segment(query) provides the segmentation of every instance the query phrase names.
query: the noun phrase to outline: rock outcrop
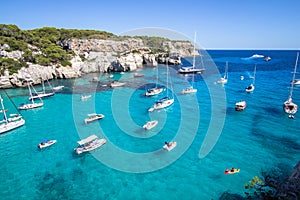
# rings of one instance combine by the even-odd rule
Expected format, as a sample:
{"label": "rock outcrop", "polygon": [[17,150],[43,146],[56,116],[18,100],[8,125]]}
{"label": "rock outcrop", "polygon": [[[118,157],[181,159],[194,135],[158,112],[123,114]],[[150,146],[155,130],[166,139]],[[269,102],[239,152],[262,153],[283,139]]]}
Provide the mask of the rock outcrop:
{"label": "rock outcrop", "polygon": [[[72,66],[63,67],[59,66],[42,66],[30,63],[27,63],[29,67],[27,68],[23,67],[18,72],[11,75],[6,74],[0,77],[0,88],[22,87],[26,86],[26,80],[31,79],[34,84],[40,84],[42,80],[57,78],[63,79],[80,77],[82,74],[94,72],[123,71],[132,71],[142,67],[143,63],[150,64],[156,67],[158,59],[161,55],[151,53],[150,48],[145,45],[142,39],[138,38],[127,38],[122,40],[115,38],[114,40],[88,39],[73,39],[67,40],[62,43],[63,48],[74,51],[75,55],[71,60]],[[190,42],[184,41],[166,41],[161,44],[161,49],[166,52],[171,52],[181,56],[190,56],[193,50],[193,46]],[[6,46],[2,44],[0,51],[0,57],[8,57],[18,60],[22,58],[23,52],[17,51],[9,52],[5,51]]]}

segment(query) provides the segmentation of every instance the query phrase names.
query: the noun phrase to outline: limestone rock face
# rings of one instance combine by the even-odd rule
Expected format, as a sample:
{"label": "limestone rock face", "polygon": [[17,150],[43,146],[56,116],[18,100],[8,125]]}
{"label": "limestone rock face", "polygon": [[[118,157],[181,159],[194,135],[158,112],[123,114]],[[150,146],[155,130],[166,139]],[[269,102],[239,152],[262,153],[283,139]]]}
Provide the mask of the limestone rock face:
{"label": "limestone rock face", "polygon": [[[150,64],[154,66],[157,66],[159,54],[152,54],[150,48],[145,45],[142,39],[138,38],[127,38],[122,40],[117,38],[105,40],[97,39],[70,39],[62,42],[62,46],[66,49],[72,50],[75,52],[75,56],[71,59],[72,66],[63,67],[61,66],[41,66],[36,64],[28,63],[28,68],[23,67],[16,73],[10,76],[11,75],[6,74],[0,78],[0,88],[18,87],[22,87],[26,86],[26,81],[30,78],[33,82],[33,84],[40,84],[42,80],[50,80],[54,78],[58,78],[63,79],[80,77],[82,74],[94,72],[123,71],[132,71],[142,67],[143,63]],[[164,41],[161,47],[165,52],[171,52],[181,56],[191,56],[193,52],[193,46],[190,42],[184,41]],[[23,52],[19,51],[8,52],[4,50],[10,47],[5,44],[0,47],[0,57],[6,57],[18,60],[22,58]],[[31,46],[29,47],[33,49],[37,47]]]}

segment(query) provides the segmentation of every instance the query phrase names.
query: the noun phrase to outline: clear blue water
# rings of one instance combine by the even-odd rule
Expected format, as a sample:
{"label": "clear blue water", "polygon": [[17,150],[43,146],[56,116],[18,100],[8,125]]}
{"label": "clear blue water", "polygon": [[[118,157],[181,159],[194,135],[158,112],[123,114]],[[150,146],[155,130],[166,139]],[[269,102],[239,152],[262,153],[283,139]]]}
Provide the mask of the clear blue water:
{"label": "clear blue water", "polygon": [[[111,89],[105,85],[109,79],[107,74],[89,74],[79,79],[51,81],[52,85],[65,85],[64,90],[53,97],[44,100],[44,108],[22,112],[26,122],[25,126],[0,136],[0,161],[1,165],[0,186],[0,196],[5,199],[125,199],[218,199],[224,191],[244,195],[244,185],[263,170],[284,168],[288,174],[299,160],[300,146],[300,118],[298,112],[293,120],[289,119],[282,109],[282,104],[287,98],[296,56],[296,51],[282,51],[236,50],[232,51],[208,51],[212,61],[206,55],[204,61],[206,70],[202,75],[196,74],[194,86],[198,89],[197,94],[181,95],[180,91],[191,83],[193,77],[176,74],[177,66],[169,66],[175,99],[175,104],[164,110],[151,113],[147,111],[157,99],[163,97],[165,93],[156,97],[147,98],[143,95],[146,89],[152,86],[156,80],[156,70],[146,66],[138,72],[144,73],[146,77],[134,78],[132,73],[114,74],[114,79],[119,79],[127,83],[126,87]],[[82,155],[75,155],[73,151],[77,141],[92,134],[108,138],[108,143],[96,151]],[[13,102],[17,105],[26,101],[28,90],[23,88],[6,90]],[[229,81],[224,87],[214,84],[225,70],[225,61],[229,62]],[[87,114],[92,112],[103,113],[106,118],[87,125],[83,123]],[[257,64],[255,91],[248,95],[243,89],[253,81],[248,77],[253,74],[254,64]],[[41,151],[37,150],[37,144],[45,138],[58,140],[55,145]],[[156,128],[146,132],[140,127],[147,121],[152,119],[160,120]],[[159,85],[166,85],[166,66],[159,65]],[[164,141],[177,141],[177,147],[171,152],[162,151]],[[242,112],[235,112],[234,107],[235,103],[241,100],[247,101],[247,108]],[[232,175],[223,175],[224,169],[232,167],[241,168],[240,173]],[[17,112],[2,90],[5,105],[10,113]],[[272,57],[270,63],[262,60],[250,58],[254,53]],[[299,88],[295,87],[293,95],[294,102],[300,105]],[[81,94],[92,94],[92,98],[84,102],[80,101]],[[98,84],[89,82],[95,75],[102,81]],[[192,58],[187,58],[183,64],[190,62]],[[212,59],[218,67],[219,73],[215,68]],[[239,80],[241,75],[245,76],[244,81]],[[200,59],[196,63],[200,68]]]}

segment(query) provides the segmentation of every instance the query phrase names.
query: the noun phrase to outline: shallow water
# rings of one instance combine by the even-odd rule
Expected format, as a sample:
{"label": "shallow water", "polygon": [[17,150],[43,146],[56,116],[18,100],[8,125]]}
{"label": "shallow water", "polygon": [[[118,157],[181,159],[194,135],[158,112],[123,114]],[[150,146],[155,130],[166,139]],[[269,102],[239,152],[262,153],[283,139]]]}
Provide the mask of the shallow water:
{"label": "shallow water", "polygon": [[[186,199],[217,199],[226,191],[243,195],[245,190],[244,185],[263,170],[283,167],[289,173],[298,161],[300,149],[299,117],[297,113],[292,121],[282,110],[282,104],[287,98],[296,56],[296,51],[239,51],[208,51],[221,74],[218,74],[211,60],[206,55],[204,60],[206,71],[202,74],[195,75],[194,87],[198,89],[197,94],[181,95],[180,91],[191,83],[193,77],[176,74],[177,66],[170,66],[171,81],[174,93],[175,104],[166,109],[149,113],[148,110],[156,100],[164,96],[167,91],[156,97],[147,98],[143,95],[146,89],[154,85],[156,80],[156,69],[145,67],[138,72],[144,73],[145,77],[133,78],[134,73],[114,74],[113,78],[127,83],[125,87],[112,89],[107,86],[110,80],[107,74],[89,74],[81,78],[69,80],[56,80],[51,82],[52,86],[65,85],[63,91],[50,98],[44,100],[44,108],[21,112],[26,121],[25,126],[0,136],[0,161],[1,165],[0,188],[0,196],[9,199],[23,198],[32,199],[80,199],[84,198],[97,199],[161,199],[165,198]],[[92,134],[108,138],[107,144],[92,153],[76,156],[73,151],[77,141]],[[6,90],[13,102],[17,105],[26,101],[28,93],[26,88]],[[213,84],[223,74],[226,60],[229,64],[229,82],[223,86]],[[102,113],[106,116],[102,120],[86,125],[84,119],[88,113]],[[56,144],[41,151],[37,149],[37,144],[45,138],[58,140]],[[250,94],[245,93],[245,87],[252,82],[253,68],[257,63],[257,69],[254,92]],[[166,87],[166,66],[159,65],[159,84]],[[177,147],[171,152],[162,151],[163,142],[177,140]],[[145,131],[141,128],[146,121],[157,119],[159,124],[150,131]],[[234,107],[235,103],[241,100],[247,101],[247,108],[241,112],[235,112]],[[0,91],[5,104],[11,113],[16,111],[4,92]],[[223,175],[224,169],[232,167],[241,168],[240,173],[232,175]],[[254,53],[272,57],[272,61],[266,62],[260,58],[250,58]],[[295,87],[293,95],[294,102],[300,104],[299,87]],[[86,101],[80,101],[81,94],[92,94],[92,98]],[[100,77],[100,83],[89,83],[94,76]],[[197,58],[196,67],[201,67],[199,58]],[[241,75],[245,76],[244,81],[239,80]],[[188,57],[183,64],[192,60]]]}

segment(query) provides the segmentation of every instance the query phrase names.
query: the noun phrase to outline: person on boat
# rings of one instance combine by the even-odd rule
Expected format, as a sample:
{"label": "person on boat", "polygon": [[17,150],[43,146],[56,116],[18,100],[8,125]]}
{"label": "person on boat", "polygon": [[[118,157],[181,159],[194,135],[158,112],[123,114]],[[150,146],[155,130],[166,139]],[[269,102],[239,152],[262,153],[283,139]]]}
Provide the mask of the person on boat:
{"label": "person on boat", "polygon": [[172,146],[171,145],[169,142],[165,142],[165,143],[167,146],[168,147]]}
{"label": "person on boat", "polygon": [[233,168],[232,167],[231,172],[233,172],[237,169]]}
{"label": "person on boat", "polygon": [[225,173],[228,173],[229,171],[229,169],[227,167],[225,170]]}

